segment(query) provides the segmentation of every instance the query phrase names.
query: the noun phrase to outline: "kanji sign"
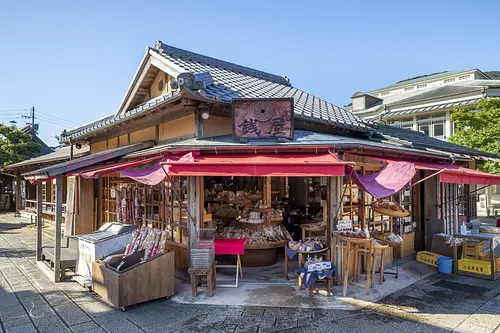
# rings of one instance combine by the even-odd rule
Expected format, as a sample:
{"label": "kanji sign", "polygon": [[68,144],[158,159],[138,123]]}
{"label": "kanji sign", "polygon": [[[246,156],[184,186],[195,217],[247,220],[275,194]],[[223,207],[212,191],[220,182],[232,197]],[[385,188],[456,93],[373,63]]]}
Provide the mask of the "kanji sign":
{"label": "kanji sign", "polygon": [[293,125],[293,98],[243,99],[233,99],[232,109],[233,131],[233,136],[235,140],[242,139],[276,139],[280,138],[293,139],[294,130]]}

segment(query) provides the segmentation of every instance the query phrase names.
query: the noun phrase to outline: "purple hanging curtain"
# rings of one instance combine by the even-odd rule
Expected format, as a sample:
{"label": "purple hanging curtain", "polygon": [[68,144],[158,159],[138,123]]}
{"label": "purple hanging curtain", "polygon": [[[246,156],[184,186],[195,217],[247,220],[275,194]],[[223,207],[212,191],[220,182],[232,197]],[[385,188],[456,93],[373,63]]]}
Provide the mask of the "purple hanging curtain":
{"label": "purple hanging curtain", "polygon": [[168,159],[163,159],[148,168],[144,169],[128,169],[120,171],[122,175],[132,179],[143,184],[148,185],[157,185],[165,178],[165,174],[159,162],[164,162]]}
{"label": "purple hanging curtain", "polygon": [[415,165],[410,162],[390,162],[380,171],[371,175],[359,175],[353,170],[351,166],[346,165],[347,170],[346,175],[352,172],[351,180],[368,193],[377,198],[384,198],[393,195],[402,189],[405,185],[409,183],[416,173]]}

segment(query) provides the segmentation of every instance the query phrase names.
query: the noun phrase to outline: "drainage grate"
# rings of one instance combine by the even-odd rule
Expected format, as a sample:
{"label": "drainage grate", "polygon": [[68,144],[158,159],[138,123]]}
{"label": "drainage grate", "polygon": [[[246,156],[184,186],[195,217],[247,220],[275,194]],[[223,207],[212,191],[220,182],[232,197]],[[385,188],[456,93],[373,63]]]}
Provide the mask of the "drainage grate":
{"label": "drainage grate", "polygon": [[449,289],[466,293],[477,295],[482,295],[490,290],[490,289],[482,287],[474,286],[469,285],[460,283],[443,280],[441,280],[433,284],[435,286]]}

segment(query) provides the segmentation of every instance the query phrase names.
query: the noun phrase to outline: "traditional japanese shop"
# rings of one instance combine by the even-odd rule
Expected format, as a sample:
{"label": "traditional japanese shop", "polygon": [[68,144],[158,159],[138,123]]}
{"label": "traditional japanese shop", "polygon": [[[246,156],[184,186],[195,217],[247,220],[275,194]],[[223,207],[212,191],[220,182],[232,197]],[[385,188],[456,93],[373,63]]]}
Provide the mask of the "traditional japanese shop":
{"label": "traditional japanese shop", "polygon": [[[61,141],[75,149],[85,143],[90,144],[90,155],[25,174],[26,178],[42,181],[54,177],[68,180],[66,230],[70,236],[76,225],[84,225],[95,231],[109,221],[158,229],[156,240],[173,253],[176,270],[186,272],[191,269],[191,280],[197,282],[197,274],[211,275],[211,264],[216,261],[218,266],[227,258],[229,267],[236,268],[236,286],[239,277],[249,280],[258,275],[267,279],[284,281],[296,268],[297,263],[321,267],[325,270],[336,268],[336,279],[346,286],[362,271],[384,275],[384,266],[392,266],[395,258],[408,258],[418,251],[430,249],[434,233],[456,233],[460,220],[467,221],[476,214],[471,203],[476,184],[500,184],[499,177],[468,169],[476,159],[495,158],[489,154],[433,139],[420,133],[366,121],[345,110],[292,87],[288,79],[184,51],[158,42],[148,50],[117,113],[78,128],[62,133]],[[233,76],[256,83],[254,87],[239,84]],[[61,201],[56,196],[56,215],[62,216]],[[53,260],[58,261],[58,242]],[[54,266],[55,275],[59,276],[59,267]],[[264,97],[257,99],[240,96]]]}

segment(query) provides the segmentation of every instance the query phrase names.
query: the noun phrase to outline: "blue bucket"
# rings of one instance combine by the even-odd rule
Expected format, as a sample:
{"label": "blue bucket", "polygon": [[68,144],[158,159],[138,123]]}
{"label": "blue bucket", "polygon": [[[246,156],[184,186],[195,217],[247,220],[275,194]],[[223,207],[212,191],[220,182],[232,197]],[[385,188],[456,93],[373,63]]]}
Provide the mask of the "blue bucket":
{"label": "blue bucket", "polygon": [[438,262],[437,266],[438,268],[438,272],[442,274],[452,274],[453,268],[453,258],[452,258],[445,256],[438,256]]}

